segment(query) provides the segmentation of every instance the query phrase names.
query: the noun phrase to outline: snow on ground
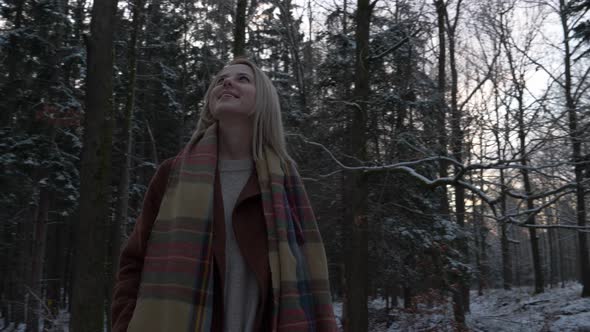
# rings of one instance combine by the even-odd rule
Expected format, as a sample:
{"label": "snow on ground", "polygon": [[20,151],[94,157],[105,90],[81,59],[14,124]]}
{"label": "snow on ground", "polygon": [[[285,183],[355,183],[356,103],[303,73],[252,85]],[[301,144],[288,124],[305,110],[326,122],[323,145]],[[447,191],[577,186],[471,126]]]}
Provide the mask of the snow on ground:
{"label": "snow on ground", "polygon": [[[396,308],[390,311],[389,315],[386,314],[385,305],[379,311],[375,323],[370,323],[371,331],[387,332],[424,331],[455,331],[452,308],[450,301],[438,300],[436,298],[434,303],[430,304],[425,303],[417,305],[416,309],[410,309]],[[400,298],[400,304],[402,303]]]}
{"label": "snow on ground", "polygon": [[26,328],[26,325],[23,323],[17,325],[16,327],[14,323],[10,323],[6,326],[5,327],[4,322],[2,322],[2,325],[0,325],[3,328],[0,331],[5,332],[25,332]]}
{"label": "snow on ground", "polygon": [[[581,285],[577,283],[572,283],[563,288],[547,288],[544,294],[533,295],[530,287],[515,288],[510,291],[499,289],[484,290],[483,296],[478,296],[476,291],[471,292],[471,313],[466,317],[469,330],[476,332],[574,332],[590,331],[590,298],[581,298]],[[369,302],[369,331],[377,332],[436,331],[455,331],[451,301],[440,300],[432,305],[419,304],[415,310],[406,310],[402,308],[396,308],[386,312],[384,299],[374,299]],[[342,315],[342,304],[337,302],[333,305],[339,321]]]}
{"label": "snow on ground", "polygon": [[[44,320],[39,318],[39,331],[48,332],[68,332],[69,330],[68,323],[69,325],[69,313],[64,310],[60,310],[58,317],[53,321],[53,326],[50,330],[49,328],[45,329],[44,326]],[[0,332],[26,332],[26,324],[22,323],[16,325],[13,323],[5,324],[4,318],[0,318]],[[103,330],[106,331],[106,328]]]}
{"label": "snow on ground", "polygon": [[526,332],[531,331],[590,331],[590,298],[580,298],[582,287],[579,283],[572,283],[563,288],[548,288],[543,294],[532,295],[532,288],[527,287],[514,289],[510,291],[498,290],[487,290],[483,296],[472,295],[472,312],[468,318],[468,325],[475,331],[496,331],[500,332],[507,331],[521,331]]}
{"label": "snow on ground", "polygon": [[[577,283],[571,283],[562,288],[547,288],[544,294],[533,295],[530,287],[515,288],[509,292],[502,289],[486,289],[481,297],[474,290],[471,294],[471,312],[467,317],[467,324],[470,331],[481,332],[590,332],[590,298],[580,298],[582,286]],[[369,302],[369,331],[376,332],[402,332],[425,331],[435,332],[454,331],[453,314],[450,301],[431,296],[434,302],[430,304],[419,304],[415,310],[406,310],[402,308],[396,308],[387,312],[385,308],[385,301],[381,299],[374,299]],[[24,332],[24,324],[15,325],[14,323],[7,324],[0,317],[0,332]],[[53,331],[67,331],[68,314],[62,310],[56,323],[56,327]],[[342,316],[342,302],[334,302],[334,310],[340,326]]]}

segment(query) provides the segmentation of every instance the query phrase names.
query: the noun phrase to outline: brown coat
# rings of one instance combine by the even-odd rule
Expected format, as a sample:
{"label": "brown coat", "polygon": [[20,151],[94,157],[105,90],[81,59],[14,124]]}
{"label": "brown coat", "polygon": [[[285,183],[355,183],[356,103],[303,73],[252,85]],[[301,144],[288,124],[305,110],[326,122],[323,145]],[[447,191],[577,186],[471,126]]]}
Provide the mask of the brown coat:
{"label": "brown coat", "polygon": [[[144,199],[142,210],[133,231],[121,253],[120,264],[117,280],[114,291],[112,309],[113,332],[125,332],[133,314],[138,293],[146,248],[152,226],[157,216],[166,187],[173,160],[173,157],[163,162],[152,178]],[[266,229],[257,175],[254,170],[239,196],[234,209],[232,219],[236,240],[247,264],[254,271],[259,287],[259,305],[257,310],[254,331],[270,331],[270,318],[272,314],[272,291],[268,258],[268,251]],[[214,271],[214,298],[212,331],[223,331],[223,291],[225,268],[225,230],[224,213],[220,181],[217,173],[214,189],[214,216],[213,233]]]}

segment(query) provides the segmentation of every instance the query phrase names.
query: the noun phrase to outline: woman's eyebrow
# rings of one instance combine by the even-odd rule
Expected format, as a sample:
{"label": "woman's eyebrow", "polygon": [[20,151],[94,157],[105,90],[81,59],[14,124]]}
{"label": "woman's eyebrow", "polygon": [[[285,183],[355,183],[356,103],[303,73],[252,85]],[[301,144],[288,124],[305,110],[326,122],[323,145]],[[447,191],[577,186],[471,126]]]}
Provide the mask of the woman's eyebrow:
{"label": "woman's eyebrow", "polygon": [[[252,77],[252,75],[246,72],[239,72],[235,74],[238,75],[244,75],[250,77]],[[218,75],[218,79],[226,78],[227,77],[231,75],[227,74],[223,74],[219,76]]]}

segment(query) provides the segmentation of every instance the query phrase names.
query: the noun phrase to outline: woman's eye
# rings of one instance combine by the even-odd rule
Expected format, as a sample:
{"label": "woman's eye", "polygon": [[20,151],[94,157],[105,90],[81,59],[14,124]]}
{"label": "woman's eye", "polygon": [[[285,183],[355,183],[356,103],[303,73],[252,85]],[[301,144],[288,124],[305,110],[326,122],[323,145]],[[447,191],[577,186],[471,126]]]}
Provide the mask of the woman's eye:
{"label": "woman's eye", "polygon": [[219,78],[216,82],[216,85],[218,85],[222,84],[224,79],[223,78]]}
{"label": "woman's eye", "polygon": [[241,81],[250,82],[250,79],[246,76],[241,76],[240,79]]}

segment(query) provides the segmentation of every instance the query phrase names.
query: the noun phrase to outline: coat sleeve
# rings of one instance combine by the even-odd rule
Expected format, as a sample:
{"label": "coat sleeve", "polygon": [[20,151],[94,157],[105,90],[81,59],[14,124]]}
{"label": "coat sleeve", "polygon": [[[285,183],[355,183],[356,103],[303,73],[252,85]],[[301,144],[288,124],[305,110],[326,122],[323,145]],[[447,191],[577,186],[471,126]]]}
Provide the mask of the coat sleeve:
{"label": "coat sleeve", "polygon": [[111,310],[112,314],[112,332],[125,332],[131,319],[135,306],[139,288],[147,243],[151,230],[153,224],[157,216],[164,193],[166,189],[167,182],[173,159],[168,159],[161,164],[152,178],[144,198],[142,209],[140,215],[136,221],[134,228],[127,242],[122,249],[119,262],[119,268],[115,285],[114,290]]}

